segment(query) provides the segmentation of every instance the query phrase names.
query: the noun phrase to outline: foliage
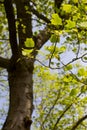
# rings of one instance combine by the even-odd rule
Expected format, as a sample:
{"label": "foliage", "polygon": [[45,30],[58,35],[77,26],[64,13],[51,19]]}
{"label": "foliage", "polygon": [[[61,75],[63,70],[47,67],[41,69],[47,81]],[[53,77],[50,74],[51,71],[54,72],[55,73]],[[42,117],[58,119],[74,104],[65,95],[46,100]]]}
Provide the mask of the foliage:
{"label": "foliage", "polygon": [[[36,129],[40,130],[44,129],[48,130],[51,129],[51,130],[59,128],[58,129],[60,130],[65,129],[63,130],[71,129],[73,124],[86,113],[86,106],[87,106],[86,102],[87,96],[86,98],[87,92],[87,85],[84,85],[78,81],[74,75],[69,72],[63,73],[56,72],[52,72],[52,70],[47,69],[41,66],[36,66],[35,73],[35,78],[34,84],[35,84],[34,88],[35,106],[35,113],[37,113],[33,116],[34,120],[34,123],[36,127]],[[78,130],[82,129],[85,130],[86,126],[86,119],[78,128]]]}
{"label": "foliage", "polygon": [[[86,1],[80,3],[77,1],[72,0],[72,4],[70,3],[71,4],[64,3],[61,7],[59,14],[55,13],[52,14],[51,24],[55,26],[52,31],[52,28],[51,30],[52,34],[50,40],[51,44],[50,42],[46,47],[45,45],[45,51],[47,52],[45,55],[45,59],[49,62],[45,64],[44,63],[44,67],[37,66],[35,70],[35,74],[37,75],[34,82],[35,84],[34,90],[35,92],[35,107],[36,111],[35,112],[36,114],[34,118],[36,129],[41,130],[49,130],[49,129],[53,130],[57,129],[62,130],[70,130],[73,126],[82,116],[86,114],[86,109],[87,103],[86,105],[87,93],[87,86],[86,79],[87,75],[85,65],[87,57],[86,59],[85,57],[87,53],[86,51],[87,35],[86,25],[87,18]],[[85,120],[76,128],[79,130],[85,130],[87,127],[86,125],[87,121]],[[67,54],[66,56],[67,51],[71,52],[67,55],[69,56],[70,54],[70,61],[68,58],[68,62],[66,62]],[[63,43],[62,44],[61,39],[65,39]],[[51,69],[51,70],[44,68],[46,67]],[[64,29],[62,31],[62,27],[63,25]],[[63,17],[63,19],[60,18]]]}
{"label": "foliage", "polygon": [[[85,115],[86,115],[87,109],[86,111],[87,103],[86,104],[87,96],[87,71],[86,73],[87,67],[86,68],[87,60],[87,0],[72,0],[69,2],[66,0],[64,0],[60,8],[55,12],[54,2],[50,0],[32,0],[31,3],[34,7],[40,14],[36,16],[32,16],[33,22],[33,33],[36,37],[47,24],[48,32],[51,35],[49,40],[47,44],[43,46],[42,50],[37,50],[37,51],[40,56],[37,56],[35,60],[38,62],[35,65],[34,73],[33,77],[34,83],[34,102],[35,108],[33,116],[33,120],[34,122],[33,124],[34,130],[71,130],[76,123],[81,118]],[[0,16],[1,14],[0,23],[0,54],[5,57],[7,57],[5,58],[10,57],[11,53],[9,49],[8,38],[8,33],[7,31],[8,29],[6,16],[4,14],[4,8],[3,4],[0,4]],[[31,57],[31,55],[34,47],[36,43],[34,42],[33,38],[26,38],[25,43],[25,47],[28,48],[28,49],[22,49],[22,54],[25,56],[33,58],[35,57]],[[87,120],[83,120],[85,121],[79,123],[77,130],[83,130],[87,129]],[[49,21],[50,18],[50,23],[47,23],[45,20],[46,17]],[[40,16],[41,16],[45,19],[40,19],[39,15]],[[7,56],[7,52],[8,52],[8,56]],[[1,90],[1,85],[0,88]],[[2,112],[1,110],[0,113]]]}

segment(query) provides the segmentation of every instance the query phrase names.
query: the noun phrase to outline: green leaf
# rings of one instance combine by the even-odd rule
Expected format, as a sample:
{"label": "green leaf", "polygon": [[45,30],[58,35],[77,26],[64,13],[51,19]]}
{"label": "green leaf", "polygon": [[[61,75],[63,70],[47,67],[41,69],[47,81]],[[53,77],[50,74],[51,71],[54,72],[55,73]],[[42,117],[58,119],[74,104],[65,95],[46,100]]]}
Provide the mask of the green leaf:
{"label": "green leaf", "polygon": [[22,52],[23,55],[26,56],[30,56],[30,54],[33,50],[34,49],[27,50],[29,49],[23,49]]}
{"label": "green leaf", "polygon": [[83,0],[81,1],[85,4],[87,4],[87,0]]}
{"label": "green leaf", "polygon": [[51,23],[54,25],[62,25],[62,20],[57,13],[53,14],[52,15]]}
{"label": "green leaf", "polygon": [[87,57],[84,57],[84,60],[87,60]]}
{"label": "green leaf", "polygon": [[50,41],[53,43],[59,42],[60,40],[59,36],[58,36],[54,34],[52,35],[51,36]]}
{"label": "green leaf", "polygon": [[68,4],[63,4],[62,8],[63,6],[63,11],[67,12],[65,13],[70,13],[72,10],[72,5]]}
{"label": "green leaf", "polygon": [[76,53],[77,52],[77,48],[75,47],[71,50]]}
{"label": "green leaf", "polygon": [[83,22],[81,22],[77,25],[80,26],[82,28],[86,28],[87,30],[87,22],[85,21]]}
{"label": "green leaf", "polygon": [[54,62],[51,62],[52,65],[54,65]]}
{"label": "green leaf", "polygon": [[59,48],[59,54],[60,54],[66,51],[66,47],[64,46],[63,46]]}
{"label": "green leaf", "polygon": [[76,23],[75,22],[70,20],[66,20],[67,24],[65,26],[66,28],[71,29],[75,27],[76,25]]}
{"label": "green leaf", "polygon": [[67,65],[66,69],[69,70],[71,70],[73,68],[71,64],[70,64],[68,65]]}
{"label": "green leaf", "polygon": [[78,0],[73,0],[74,3],[78,3]]}
{"label": "green leaf", "polygon": [[0,45],[3,44],[2,40],[1,42],[0,40]]}
{"label": "green leaf", "polygon": [[85,72],[84,69],[85,68],[82,68],[78,70],[78,76],[83,76]]}
{"label": "green leaf", "polygon": [[85,85],[81,87],[81,92],[83,93],[87,91],[87,85]]}
{"label": "green leaf", "polygon": [[74,96],[78,93],[77,92],[76,88],[75,88],[71,90],[70,95],[70,96]]}
{"label": "green leaf", "polygon": [[[76,13],[73,15],[73,20],[75,20],[75,21],[81,18],[80,17],[81,17],[81,14],[79,12],[78,13]],[[76,11],[77,12],[77,11]]]}
{"label": "green leaf", "polygon": [[[48,51],[52,53],[54,50],[54,46],[47,46],[44,48]],[[59,49],[60,48],[56,47],[55,52],[56,53],[58,53]]]}
{"label": "green leaf", "polygon": [[35,45],[35,44],[32,38],[26,38],[25,45],[27,47],[34,47]]}

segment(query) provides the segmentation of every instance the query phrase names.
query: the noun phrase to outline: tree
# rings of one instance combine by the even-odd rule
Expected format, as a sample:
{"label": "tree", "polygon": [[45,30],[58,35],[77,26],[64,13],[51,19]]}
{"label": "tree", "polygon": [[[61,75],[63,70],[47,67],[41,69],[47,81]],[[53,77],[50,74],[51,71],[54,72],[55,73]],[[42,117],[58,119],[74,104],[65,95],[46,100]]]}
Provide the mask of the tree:
{"label": "tree", "polygon": [[[87,15],[86,17],[87,9],[86,0],[78,1],[80,0],[73,0],[69,1],[65,0],[59,0],[59,3],[57,0],[53,1],[49,0],[49,1],[45,0],[43,1],[35,0],[37,1],[31,0],[15,0],[13,1],[9,0],[5,0],[0,2],[2,10],[1,13],[3,16],[3,7],[5,12],[7,21],[3,20],[6,25],[8,21],[9,41],[11,52],[11,58],[7,59],[0,56],[0,67],[7,69],[10,94],[10,102],[8,114],[7,118],[3,126],[2,130],[29,130],[32,122],[31,118],[34,106],[33,105],[33,77],[34,64],[36,60],[42,64],[42,65],[51,69],[63,69],[63,72],[61,71],[62,74],[67,73],[62,77],[60,77],[60,85],[64,84],[62,90],[71,83],[70,82],[74,79],[72,84],[71,84],[70,95],[79,96],[79,94],[77,95],[78,88],[74,88],[75,82],[81,89],[80,83],[85,86],[86,82],[85,78],[86,76],[85,69],[81,68],[74,74],[72,71],[73,67],[71,64],[76,61],[81,59],[84,63],[87,60],[86,53],[80,55],[80,48],[84,42],[83,51],[87,49],[86,47],[87,34],[86,30],[87,26]],[[41,62],[36,57],[39,51],[42,47],[50,39],[51,43],[45,49],[50,53],[45,56],[49,62],[48,66]],[[70,62],[66,63],[67,64],[63,63],[61,59],[61,55],[70,48],[75,55]],[[58,123],[65,113],[72,105],[73,104],[67,105],[66,109],[60,115],[57,121],[52,129],[56,129]],[[82,121],[86,119],[87,116],[82,116],[72,128],[72,130],[76,128]],[[41,26],[41,30],[35,31],[34,30],[33,24]],[[63,43],[60,47],[58,44],[60,41],[61,36],[65,38]],[[44,127],[44,121],[41,125],[41,129],[45,128]],[[85,91],[85,87],[82,87],[81,92]],[[55,60],[58,62],[54,64]],[[1,27],[1,33],[3,31]],[[63,99],[62,103],[65,100]],[[2,39],[3,42],[3,36]]]}

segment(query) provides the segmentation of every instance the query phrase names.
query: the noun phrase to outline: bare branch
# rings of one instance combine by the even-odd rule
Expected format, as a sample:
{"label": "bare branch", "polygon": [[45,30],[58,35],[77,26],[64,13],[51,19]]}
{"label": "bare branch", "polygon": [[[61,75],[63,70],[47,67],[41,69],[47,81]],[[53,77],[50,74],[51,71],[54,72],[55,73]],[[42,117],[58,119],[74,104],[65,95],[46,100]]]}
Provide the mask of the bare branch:
{"label": "bare branch", "polygon": [[5,68],[7,69],[9,65],[10,61],[11,60],[0,57],[0,67]]}
{"label": "bare branch", "polygon": [[74,126],[73,126],[71,130],[75,130],[81,123],[83,121],[86,119],[87,119],[87,115],[84,116],[78,120]]}

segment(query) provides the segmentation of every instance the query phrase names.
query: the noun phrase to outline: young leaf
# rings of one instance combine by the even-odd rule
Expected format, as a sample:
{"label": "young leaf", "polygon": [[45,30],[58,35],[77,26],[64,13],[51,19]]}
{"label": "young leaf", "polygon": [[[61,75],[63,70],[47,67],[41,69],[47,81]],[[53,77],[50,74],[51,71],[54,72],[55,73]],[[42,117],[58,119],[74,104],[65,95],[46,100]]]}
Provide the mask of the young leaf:
{"label": "young leaf", "polygon": [[76,88],[75,88],[71,90],[70,95],[70,96],[74,96],[78,93],[77,92]]}
{"label": "young leaf", "polygon": [[80,22],[78,25],[82,28],[86,28],[87,30],[87,22],[85,20],[84,22]]}
{"label": "young leaf", "polygon": [[59,53],[60,54],[66,51],[66,47],[65,46],[62,46],[61,48],[60,46]]}
{"label": "young leaf", "polygon": [[71,70],[73,68],[71,64],[70,64],[68,65],[67,65],[66,69],[69,70]]}
{"label": "young leaf", "polygon": [[87,85],[85,85],[81,87],[81,93],[85,93],[87,90]]}
{"label": "young leaf", "polygon": [[79,76],[84,76],[85,71],[84,68],[82,68],[78,70],[78,76],[81,77]]}
{"label": "young leaf", "polygon": [[34,47],[35,43],[34,45],[34,42],[32,38],[27,38],[25,42],[25,46],[28,47]]}
{"label": "young leaf", "polygon": [[74,3],[78,3],[78,0],[73,0]]}
{"label": "young leaf", "polygon": [[51,36],[50,41],[53,43],[59,42],[60,41],[60,37],[54,34],[52,35]]}
{"label": "young leaf", "polygon": [[23,49],[22,52],[23,55],[26,56],[30,56],[30,54],[33,50],[34,49],[27,50],[29,49]]}
{"label": "young leaf", "polygon": [[67,20],[67,24],[65,26],[66,28],[71,29],[75,27],[76,25],[77,24],[73,21],[69,20]]}
{"label": "young leaf", "polygon": [[67,12],[65,13],[70,13],[72,10],[72,5],[68,4],[64,4],[63,7],[63,11]]}
{"label": "young leaf", "polygon": [[54,25],[62,25],[62,20],[57,13],[53,14],[52,15],[51,23]]}

